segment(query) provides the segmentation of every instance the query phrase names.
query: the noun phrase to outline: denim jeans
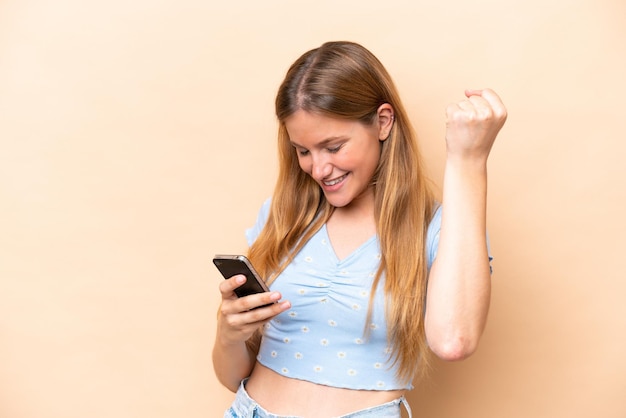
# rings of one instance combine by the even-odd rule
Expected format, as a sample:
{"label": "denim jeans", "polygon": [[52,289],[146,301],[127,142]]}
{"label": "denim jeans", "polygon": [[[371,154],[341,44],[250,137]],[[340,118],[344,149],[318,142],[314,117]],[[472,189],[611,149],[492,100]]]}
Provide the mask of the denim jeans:
{"label": "denim jeans", "polygon": [[[237,392],[236,397],[232,405],[224,414],[224,418],[299,418],[294,416],[290,416],[278,415],[270,413],[264,409],[255,401],[249,396],[245,389],[245,384],[246,380],[243,380]],[[384,404],[343,415],[337,418],[401,418],[401,405],[404,405],[407,410],[410,418],[412,416],[410,406],[404,397],[400,398]]]}

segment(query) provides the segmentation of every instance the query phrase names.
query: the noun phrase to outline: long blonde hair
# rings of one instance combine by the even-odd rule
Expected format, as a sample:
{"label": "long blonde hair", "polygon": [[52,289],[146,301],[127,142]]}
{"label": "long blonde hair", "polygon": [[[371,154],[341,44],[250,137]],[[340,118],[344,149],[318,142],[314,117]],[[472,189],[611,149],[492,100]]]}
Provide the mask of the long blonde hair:
{"label": "long blonde hair", "polygon": [[425,247],[427,228],[433,212],[434,199],[424,174],[415,136],[392,80],[380,61],[364,47],[351,42],[329,42],[302,55],[289,69],[276,97],[276,114],[279,121],[278,141],[279,161],[279,172],[267,223],[249,251],[249,257],[261,275],[272,281],[286,266],[313,235],[331,216],[333,208],[326,200],[318,184],[299,167],[297,156],[284,125],[284,120],[299,109],[332,117],[356,120],[368,125],[374,122],[378,107],[388,102],[395,110],[395,124],[388,139],[381,143],[381,157],[372,181],[375,199],[375,216],[382,257],[372,288],[370,303],[370,315],[374,292],[380,280],[384,277],[388,338],[393,344],[393,362],[399,364],[398,378],[408,382],[419,370],[423,370],[428,358],[424,327],[425,296],[427,277],[427,265]]}

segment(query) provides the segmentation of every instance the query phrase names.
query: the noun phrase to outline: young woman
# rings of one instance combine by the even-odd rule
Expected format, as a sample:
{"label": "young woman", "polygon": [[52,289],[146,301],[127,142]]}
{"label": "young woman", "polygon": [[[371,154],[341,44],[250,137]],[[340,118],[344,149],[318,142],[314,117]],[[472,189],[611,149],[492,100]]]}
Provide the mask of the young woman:
{"label": "young woman", "polygon": [[[434,199],[425,177],[414,134],[392,80],[378,59],[362,46],[348,42],[330,42],[304,54],[289,69],[276,97],[280,170],[273,197],[262,208],[256,225],[247,232],[250,261],[270,285],[270,292],[239,298],[233,292],[246,278],[237,275],[219,284],[222,297],[213,360],[218,380],[238,395],[224,417],[400,417],[405,391],[412,389],[412,380],[426,367],[430,352],[445,360],[460,360],[474,353],[485,325],[490,297],[490,260],[486,238],[487,159],[493,143],[506,118],[506,109],[492,90],[467,90],[465,99],[447,108],[447,156],[441,206]],[[253,309],[271,302],[271,306]]]}

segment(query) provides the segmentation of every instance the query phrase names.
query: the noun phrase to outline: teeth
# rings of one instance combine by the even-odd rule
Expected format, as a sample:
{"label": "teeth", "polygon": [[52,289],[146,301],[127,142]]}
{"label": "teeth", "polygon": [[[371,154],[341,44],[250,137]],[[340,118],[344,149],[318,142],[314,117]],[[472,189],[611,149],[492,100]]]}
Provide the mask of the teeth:
{"label": "teeth", "polygon": [[345,177],[345,175],[331,181],[325,181],[324,184],[328,186],[332,186],[337,184],[341,182]]}

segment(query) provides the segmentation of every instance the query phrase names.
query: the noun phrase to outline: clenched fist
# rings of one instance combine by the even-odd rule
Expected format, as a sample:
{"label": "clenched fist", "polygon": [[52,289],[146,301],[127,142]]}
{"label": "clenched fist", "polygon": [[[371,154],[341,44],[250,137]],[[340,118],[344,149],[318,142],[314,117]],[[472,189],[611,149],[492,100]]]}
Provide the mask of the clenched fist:
{"label": "clenched fist", "polygon": [[446,128],[446,138],[448,158],[457,158],[477,162],[486,162],[489,153],[497,135],[507,119],[507,111],[498,95],[490,89],[465,91],[466,99],[448,106],[446,110],[447,115]]}

